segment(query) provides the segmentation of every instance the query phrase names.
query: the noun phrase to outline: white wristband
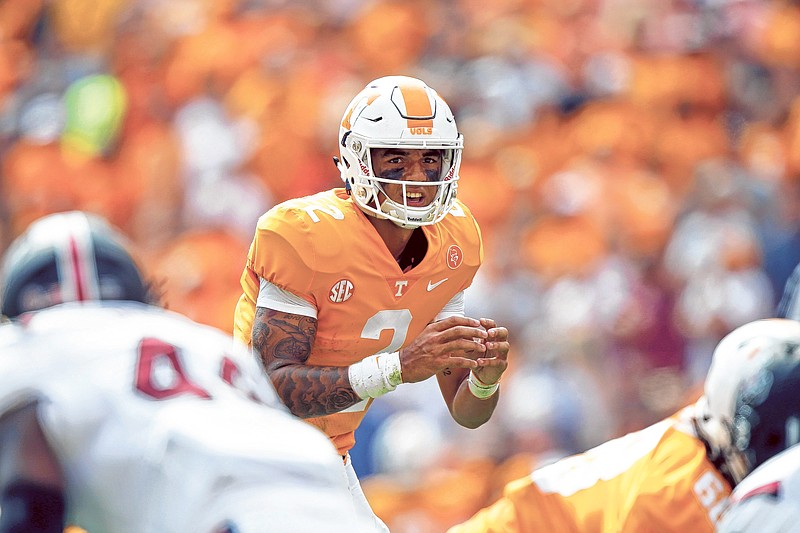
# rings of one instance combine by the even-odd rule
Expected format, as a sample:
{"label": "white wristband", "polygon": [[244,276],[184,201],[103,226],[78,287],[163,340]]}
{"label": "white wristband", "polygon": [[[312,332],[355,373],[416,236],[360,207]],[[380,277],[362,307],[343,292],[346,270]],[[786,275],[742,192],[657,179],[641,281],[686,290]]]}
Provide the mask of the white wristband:
{"label": "white wristband", "polygon": [[375,354],[349,366],[348,375],[351,387],[361,399],[375,398],[392,391],[402,382],[402,378],[399,352]]}
{"label": "white wristband", "polygon": [[469,389],[472,395],[480,399],[485,399],[490,397],[495,394],[499,387],[499,382],[489,385],[483,384],[471,370],[467,380]]}

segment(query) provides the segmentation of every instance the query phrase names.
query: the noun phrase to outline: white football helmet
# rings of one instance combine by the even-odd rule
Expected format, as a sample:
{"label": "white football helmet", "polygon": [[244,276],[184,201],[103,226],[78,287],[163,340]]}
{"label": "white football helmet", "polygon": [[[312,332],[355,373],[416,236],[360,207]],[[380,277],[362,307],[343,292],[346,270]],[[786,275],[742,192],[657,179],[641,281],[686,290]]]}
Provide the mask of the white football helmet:
{"label": "white football helmet", "polygon": [[716,347],[705,383],[703,397],[698,404],[697,430],[699,435],[707,444],[710,457],[735,486],[751,471],[777,453],[796,442],[800,435],[800,396],[785,392],[800,390],[800,322],[786,319],[764,319],[748,323],[729,333]]}
{"label": "white football helmet", "polygon": [[[343,116],[339,129],[340,157],[336,162],[343,180],[358,206],[369,215],[387,219],[404,228],[414,228],[439,222],[450,210],[455,199],[464,137],[458,132],[453,114],[444,100],[421,80],[404,76],[388,76],[371,81],[349,104]],[[381,185],[398,181],[377,176],[373,170],[371,152],[372,148],[433,149],[442,150],[442,170],[438,180],[422,183],[418,182],[400,181],[403,187],[403,203],[398,203],[388,198]],[[408,206],[405,187],[412,185],[436,187],[437,193],[433,201],[426,206],[420,207]]]}
{"label": "white football helmet", "polygon": [[12,319],[23,313],[73,301],[122,300],[148,303],[153,300],[149,284],[144,279],[137,263],[132,256],[127,238],[103,218],[79,211],[72,211],[48,215],[36,220],[9,246],[0,268],[0,314]]}

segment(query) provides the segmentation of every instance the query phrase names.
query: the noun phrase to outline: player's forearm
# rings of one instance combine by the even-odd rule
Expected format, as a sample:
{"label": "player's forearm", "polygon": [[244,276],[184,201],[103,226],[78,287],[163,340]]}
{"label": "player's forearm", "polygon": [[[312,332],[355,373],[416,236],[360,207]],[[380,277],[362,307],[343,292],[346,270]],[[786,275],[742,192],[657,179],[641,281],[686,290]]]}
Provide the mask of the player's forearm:
{"label": "player's forearm", "polygon": [[283,403],[297,416],[307,418],[336,413],[361,401],[349,385],[347,368],[317,366],[305,364],[310,356],[316,333],[316,318],[280,312],[265,308],[257,307],[252,332],[252,344]]}
{"label": "player's forearm", "polygon": [[497,390],[486,398],[479,398],[475,396],[469,387],[467,379],[464,379],[457,392],[454,398],[451,413],[452,417],[458,424],[471,429],[477,428],[487,422],[491,417],[497,404],[499,397],[499,390]]}
{"label": "player's forearm", "polygon": [[282,401],[294,415],[304,418],[321,416],[339,412],[361,401],[357,394],[353,391],[349,384],[347,367],[330,367],[299,365],[288,365],[267,371]]}

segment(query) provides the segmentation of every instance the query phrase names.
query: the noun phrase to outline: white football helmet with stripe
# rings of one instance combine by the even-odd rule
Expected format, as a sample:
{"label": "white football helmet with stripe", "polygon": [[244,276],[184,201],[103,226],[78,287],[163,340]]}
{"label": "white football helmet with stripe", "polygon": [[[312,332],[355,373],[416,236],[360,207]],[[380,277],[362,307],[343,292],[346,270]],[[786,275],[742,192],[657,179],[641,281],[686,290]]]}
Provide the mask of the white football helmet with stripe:
{"label": "white football helmet with stripe", "polygon": [[[444,100],[421,80],[404,76],[388,76],[371,81],[349,104],[343,116],[339,129],[340,159],[336,160],[343,180],[358,206],[370,215],[391,220],[400,227],[413,228],[438,223],[450,210],[455,199],[464,137],[458,132],[453,114]],[[409,206],[406,200],[406,187],[412,183],[403,180],[403,202],[394,202],[384,192],[381,185],[398,181],[377,176],[373,169],[371,154],[372,148],[397,148],[402,149],[441,150],[443,164],[439,180],[413,184],[438,188],[434,201],[423,207]]]}
{"label": "white football helmet with stripe", "polygon": [[1,313],[9,318],[28,312],[71,301],[124,300],[147,303],[151,300],[148,286],[130,252],[127,239],[101,218],[78,211],[47,215],[35,221],[9,246],[0,270]]}

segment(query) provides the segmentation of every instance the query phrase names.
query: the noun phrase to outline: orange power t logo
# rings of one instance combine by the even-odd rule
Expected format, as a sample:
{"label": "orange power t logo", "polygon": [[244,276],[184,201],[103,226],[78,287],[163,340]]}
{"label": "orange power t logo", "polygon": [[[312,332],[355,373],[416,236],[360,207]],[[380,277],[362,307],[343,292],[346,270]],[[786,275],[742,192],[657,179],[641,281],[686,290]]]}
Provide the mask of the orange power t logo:
{"label": "orange power t logo", "polygon": [[[432,118],[433,112],[428,95],[424,88],[413,86],[399,86],[406,107],[407,125],[412,134],[428,134],[432,133],[433,122]],[[424,118],[414,118],[416,117],[426,117]]]}

